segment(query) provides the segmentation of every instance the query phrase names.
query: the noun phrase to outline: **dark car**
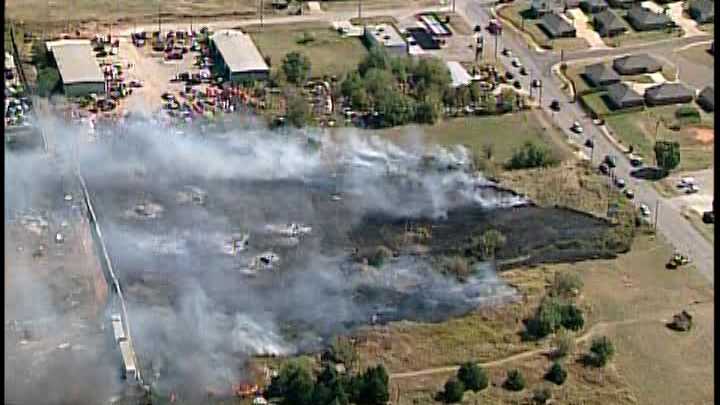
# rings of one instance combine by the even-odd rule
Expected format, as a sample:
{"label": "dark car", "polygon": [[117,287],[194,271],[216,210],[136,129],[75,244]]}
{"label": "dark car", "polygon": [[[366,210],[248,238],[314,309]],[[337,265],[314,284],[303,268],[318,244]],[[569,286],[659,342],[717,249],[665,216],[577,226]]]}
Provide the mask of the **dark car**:
{"label": "dark car", "polygon": [[609,168],[607,164],[606,163],[602,163],[599,165],[599,169],[602,174],[608,174],[609,172]]}
{"label": "dark car", "polygon": [[514,79],[514,75],[510,72],[509,71],[505,73],[505,76],[507,80],[512,80]]}
{"label": "dark car", "polygon": [[521,83],[517,80],[516,79],[513,83],[513,87],[515,87],[517,89],[521,89]]}
{"label": "dark car", "polygon": [[606,155],[603,161],[609,168],[615,168],[616,166],[616,159],[614,156],[610,155]]}
{"label": "dark car", "polygon": [[558,100],[553,100],[550,105],[550,109],[554,111],[559,111],[560,109],[560,104]]}
{"label": "dark car", "polygon": [[527,71],[525,67],[523,66],[519,69],[519,73],[522,75],[527,75]]}
{"label": "dark car", "polygon": [[588,148],[592,148],[594,147],[594,143],[592,139],[591,138],[587,138],[585,142],[585,146]]}
{"label": "dark car", "polygon": [[707,211],[703,213],[702,217],[702,221],[707,224],[713,224],[714,222],[714,212],[712,211]]}

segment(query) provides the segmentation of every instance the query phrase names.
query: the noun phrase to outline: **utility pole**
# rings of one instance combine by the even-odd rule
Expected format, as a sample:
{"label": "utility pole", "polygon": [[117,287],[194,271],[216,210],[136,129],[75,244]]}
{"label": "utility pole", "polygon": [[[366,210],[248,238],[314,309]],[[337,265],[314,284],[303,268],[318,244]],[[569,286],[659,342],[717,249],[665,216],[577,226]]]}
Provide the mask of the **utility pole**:
{"label": "utility pole", "polygon": [[262,0],[260,0],[260,21],[261,29],[263,26],[263,21],[264,5],[264,1]]}
{"label": "utility pole", "polygon": [[658,215],[659,209],[659,199],[657,200],[656,201],[655,217],[654,222],[654,229],[657,230]]}
{"label": "utility pole", "polygon": [[456,1],[454,0],[452,0],[452,12],[455,13],[455,9]]}
{"label": "utility pole", "polygon": [[[362,18],[362,0],[358,0],[358,19],[361,20]],[[364,24],[363,25],[364,27]]]}
{"label": "utility pole", "polygon": [[158,0],[158,37],[161,41],[162,40],[161,29],[161,0]]}

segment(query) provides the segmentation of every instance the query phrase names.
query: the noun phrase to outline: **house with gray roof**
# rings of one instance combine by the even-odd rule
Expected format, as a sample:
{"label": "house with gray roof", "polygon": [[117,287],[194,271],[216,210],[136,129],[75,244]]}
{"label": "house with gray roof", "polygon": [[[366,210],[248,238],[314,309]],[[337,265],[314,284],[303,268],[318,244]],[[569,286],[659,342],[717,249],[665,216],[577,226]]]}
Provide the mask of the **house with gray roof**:
{"label": "house with gray roof", "polygon": [[714,86],[707,86],[700,92],[696,100],[697,102],[705,111],[710,112],[714,111]]}
{"label": "house with gray roof", "polygon": [[685,86],[679,83],[670,83],[666,82],[649,88],[645,91],[645,101],[647,105],[652,106],[687,103],[693,101],[694,95],[692,91]]}
{"label": "house with gray roof", "polygon": [[538,24],[547,34],[550,38],[573,37],[577,36],[575,28],[558,14],[553,12],[544,15],[540,20]]}
{"label": "house with gray roof", "polygon": [[629,55],[617,58],[613,62],[613,67],[618,74],[622,75],[634,75],[658,72],[662,70],[662,64],[648,54],[636,54],[632,55]]}
{"label": "house with gray roof", "polygon": [[644,105],[644,97],[638,93],[625,83],[618,82],[610,85],[605,89],[607,90],[606,97],[608,104],[612,109],[616,110],[640,106]]}
{"label": "house with gray roof", "polygon": [[609,5],[614,8],[627,9],[629,9],[634,5],[641,2],[640,0],[608,0]]}
{"label": "house with gray roof", "polygon": [[688,14],[696,21],[701,24],[714,22],[714,1],[710,0],[694,0],[690,2],[688,9]]}
{"label": "house with gray roof", "polygon": [[605,10],[593,15],[592,19],[593,25],[595,29],[601,37],[611,37],[619,35],[627,31],[627,27],[626,26],[617,15],[609,10]]}
{"label": "house with gray roof", "polygon": [[672,21],[668,15],[661,13],[657,13],[636,3],[628,12],[626,17],[631,26],[638,31],[645,31],[665,29],[674,25]]}
{"label": "house with gray roof", "polygon": [[92,94],[104,94],[106,90],[105,77],[97,61],[89,40],[60,40],[46,43],[46,48],[53,56],[62,82],[64,94],[69,97],[80,97]]}
{"label": "house with gray roof", "polygon": [[587,66],[582,74],[586,81],[594,87],[605,86],[616,83],[619,83],[621,80],[620,76],[613,70],[603,63],[598,63]]}
{"label": "house with gray roof", "polygon": [[210,39],[210,48],[216,61],[216,69],[229,81],[238,82],[268,79],[270,69],[264,58],[255,45],[250,36],[238,30],[220,30],[213,34]]}
{"label": "house with gray roof", "polygon": [[596,13],[608,9],[608,3],[604,0],[582,0],[580,3],[580,8],[587,13]]}

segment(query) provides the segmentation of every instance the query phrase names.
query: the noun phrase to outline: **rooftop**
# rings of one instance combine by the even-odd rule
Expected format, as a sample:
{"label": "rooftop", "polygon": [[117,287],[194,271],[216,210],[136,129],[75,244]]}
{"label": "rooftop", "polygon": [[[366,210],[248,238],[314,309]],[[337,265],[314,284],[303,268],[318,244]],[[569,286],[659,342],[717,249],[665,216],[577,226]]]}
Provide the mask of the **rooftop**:
{"label": "rooftop", "polygon": [[624,72],[631,71],[635,71],[639,69],[643,69],[648,72],[656,72],[662,70],[662,64],[654,58],[648,54],[634,54],[616,58],[613,62],[613,68],[622,74]]}
{"label": "rooftop", "polygon": [[447,61],[446,64],[450,72],[452,80],[452,87],[459,87],[464,85],[468,85],[472,81],[472,77],[467,71],[459,62],[455,61]]}
{"label": "rooftop", "polygon": [[628,18],[642,24],[670,24],[672,21],[669,16],[661,13],[657,13],[653,11],[638,4],[636,4],[629,10],[628,14]]}
{"label": "rooftop", "polygon": [[559,15],[553,12],[545,14],[541,19],[540,23],[548,32],[555,36],[559,36],[564,33],[576,31],[574,27]]}
{"label": "rooftop", "polygon": [[593,19],[602,24],[604,30],[609,31],[622,29],[626,29],[625,25],[622,22],[618,16],[614,13],[608,10],[604,10],[594,14]]}
{"label": "rooftop", "polygon": [[602,85],[603,83],[616,82],[620,81],[620,76],[606,65],[603,63],[599,63],[590,65],[585,68],[584,75],[592,82],[596,85]]}
{"label": "rooftop", "polygon": [[668,99],[680,97],[686,97],[693,98],[693,93],[687,87],[679,83],[664,83],[659,85],[648,88],[645,93],[645,96],[652,99]]}
{"label": "rooftop", "polygon": [[611,85],[606,88],[608,97],[612,99],[617,105],[622,105],[623,103],[634,102],[643,102],[643,96],[638,93],[625,83],[616,83]]}
{"label": "rooftop", "polygon": [[211,37],[212,40],[231,72],[268,71],[269,67],[261,54],[255,45],[250,36],[238,30],[220,30]]}
{"label": "rooftop", "polygon": [[380,24],[373,27],[368,27],[369,33],[379,42],[388,47],[405,46],[406,44],[404,39],[399,33],[392,25],[388,24]]}
{"label": "rooftop", "polygon": [[53,55],[57,65],[58,70],[64,84],[95,82],[104,82],[104,76],[97,62],[91,45],[89,40],[62,40],[46,43],[46,47]]}

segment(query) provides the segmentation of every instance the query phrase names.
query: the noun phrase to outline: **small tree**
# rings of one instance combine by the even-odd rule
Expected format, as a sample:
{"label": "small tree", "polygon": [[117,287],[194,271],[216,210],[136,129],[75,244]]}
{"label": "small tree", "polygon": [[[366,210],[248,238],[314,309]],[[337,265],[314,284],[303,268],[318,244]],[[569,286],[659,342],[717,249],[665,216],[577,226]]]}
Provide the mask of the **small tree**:
{"label": "small tree", "polygon": [[444,402],[449,403],[454,403],[461,402],[463,398],[464,394],[465,388],[462,382],[454,378],[451,378],[445,383],[443,392],[441,396]]}
{"label": "small tree", "polygon": [[497,251],[506,244],[506,238],[500,231],[493,229],[489,229],[483,233],[481,237],[482,241],[483,251],[483,256],[486,260],[490,258],[494,259]]}
{"label": "small tree", "polygon": [[308,57],[298,52],[291,52],[286,54],[282,63],[282,68],[288,81],[295,84],[301,84],[305,82],[311,70],[311,63]]}
{"label": "small tree", "polygon": [[575,349],[575,339],[571,333],[563,329],[563,330],[558,331],[553,339],[553,345],[554,349],[553,356],[556,358],[560,358],[572,355]]}
{"label": "small tree", "polygon": [[567,377],[567,371],[563,369],[562,365],[558,362],[554,362],[553,364],[545,376],[545,379],[554,383],[558,385],[562,385],[565,381]]}
{"label": "small tree", "polygon": [[562,321],[561,323],[563,327],[570,330],[577,331],[583,328],[584,324],[584,320],[583,316],[582,311],[573,304],[569,304],[564,307],[562,313]]}
{"label": "small tree", "polygon": [[293,93],[288,96],[287,105],[287,119],[288,123],[298,128],[305,126],[311,115],[308,103],[300,94]]}
{"label": "small tree", "polygon": [[593,339],[590,350],[590,358],[594,364],[598,367],[604,367],[609,361],[613,356],[615,351],[614,346],[610,340],[605,336],[601,336]]}
{"label": "small tree", "polygon": [[522,391],[525,387],[525,380],[523,376],[519,370],[516,369],[508,371],[506,380],[504,384],[505,388],[512,391]]}
{"label": "small tree", "polygon": [[458,380],[464,384],[465,388],[477,392],[485,389],[488,385],[488,377],[485,371],[476,364],[468,362],[461,365],[458,371],[457,376]]}
{"label": "small tree", "polygon": [[547,387],[544,387],[537,389],[534,391],[533,398],[533,402],[537,404],[546,404],[552,397],[552,392]]}
{"label": "small tree", "polygon": [[654,149],[657,165],[667,173],[668,172],[674,169],[679,165],[681,157],[680,156],[680,146],[678,142],[664,141],[659,141],[655,143]]}
{"label": "small tree", "polygon": [[569,297],[574,295],[581,290],[583,286],[583,282],[578,273],[572,272],[556,272],[550,288],[550,294],[554,296],[565,297]]}

